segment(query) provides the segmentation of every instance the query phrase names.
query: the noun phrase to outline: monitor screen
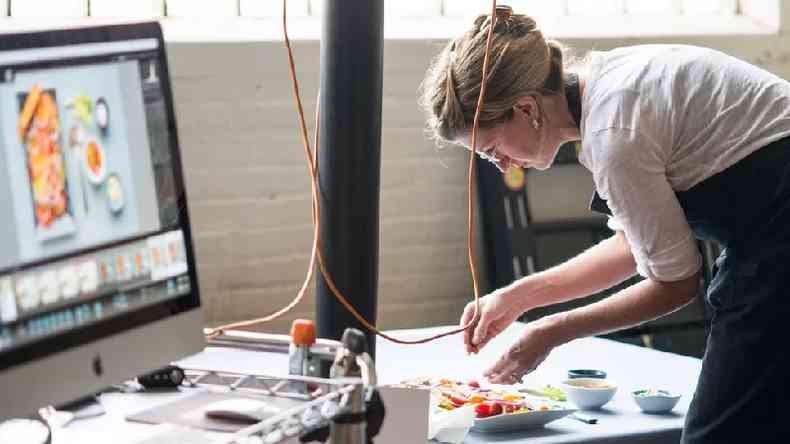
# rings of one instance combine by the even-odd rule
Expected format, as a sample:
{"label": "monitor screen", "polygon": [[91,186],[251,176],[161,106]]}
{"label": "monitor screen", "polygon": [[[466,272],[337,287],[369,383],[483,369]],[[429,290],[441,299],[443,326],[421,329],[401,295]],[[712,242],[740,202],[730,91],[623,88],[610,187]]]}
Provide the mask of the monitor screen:
{"label": "monitor screen", "polygon": [[3,216],[0,220],[0,371],[199,307],[196,277],[163,40],[157,24],[144,24],[4,36],[0,45],[0,206]]}

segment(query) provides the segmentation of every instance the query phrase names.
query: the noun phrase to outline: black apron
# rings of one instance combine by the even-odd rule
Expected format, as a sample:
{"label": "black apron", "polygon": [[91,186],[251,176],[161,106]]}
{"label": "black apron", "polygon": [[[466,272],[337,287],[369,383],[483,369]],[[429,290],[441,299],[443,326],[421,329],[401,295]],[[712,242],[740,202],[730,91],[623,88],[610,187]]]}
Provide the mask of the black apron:
{"label": "black apron", "polygon": [[[707,290],[706,299],[713,314],[710,332],[696,391],[686,418],[682,439],[684,444],[719,443],[790,443],[790,345],[787,341],[790,337],[786,328],[790,326],[790,136],[765,146],[718,174],[676,195],[696,238],[718,241],[724,248],[716,263],[713,278]],[[596,193],[590,206],[595,210],[607,212],[608,206]]]}

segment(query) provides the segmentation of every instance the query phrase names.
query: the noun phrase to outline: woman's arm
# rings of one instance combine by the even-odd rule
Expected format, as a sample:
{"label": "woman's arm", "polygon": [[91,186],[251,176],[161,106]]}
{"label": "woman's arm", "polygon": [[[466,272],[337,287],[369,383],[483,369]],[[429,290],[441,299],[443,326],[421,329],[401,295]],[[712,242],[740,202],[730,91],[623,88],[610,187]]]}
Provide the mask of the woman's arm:
{"label": "woman's arm", "polygon": [[617,231],[615,235],[600,242],[572,259],[544,271],[522,278],[509,286],[507,293],[524,311],[591,295],[620,283],[636,273],[636,265],[623,231]]}
{"label": "woman's arm", "polygon": [[655,319],[681,308],[693,300],[699,289],[699,272],[692,276],[675,282],[661,282],[647,279],[629,287],[601,301],[576,309],[551,315],[545,318],[546,326],[555,332],[551,335],[561,344],[577,338],[608,333],[614,331],[632,327],[647,321]]}
{"label": "woman's arm", "polygon": [[696,293],[699,283],[699,271],[693,276],[672,282],[653,281],[648,279],[627,288],[601,301],[576,309],[547,316],[526,325],[519,338],[484,374],[493,383],[512,384],[518,382],[523,375],[531,371],[545,359],[553,348],[575,339],[592,335],[601,334],[633,326],[669,313],[685,305],[692,300]]}

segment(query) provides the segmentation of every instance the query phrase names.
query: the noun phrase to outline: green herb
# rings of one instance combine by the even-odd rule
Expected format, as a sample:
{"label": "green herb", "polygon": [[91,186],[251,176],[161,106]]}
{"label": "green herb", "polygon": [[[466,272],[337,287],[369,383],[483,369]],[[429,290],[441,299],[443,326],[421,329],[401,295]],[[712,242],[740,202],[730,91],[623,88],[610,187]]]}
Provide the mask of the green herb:
{"label": "green herb", "polygon": [[93,103],[90,97],[84,94],[81,94],[71,101],[66,107],[73,109],[76,116],[84,125],[89,126],[92,124],[93,120],[92,116],[93,108]]}
{"label": "green herb", "polygon": [[550,400],[563,402],[567,400],[566,396],[562,390],[558,388],[554,387],[550,385],[546,385],[545,387],[537,389],[535,388],[527,388],[520,390],[529,394],[540,397],[550,399]]}

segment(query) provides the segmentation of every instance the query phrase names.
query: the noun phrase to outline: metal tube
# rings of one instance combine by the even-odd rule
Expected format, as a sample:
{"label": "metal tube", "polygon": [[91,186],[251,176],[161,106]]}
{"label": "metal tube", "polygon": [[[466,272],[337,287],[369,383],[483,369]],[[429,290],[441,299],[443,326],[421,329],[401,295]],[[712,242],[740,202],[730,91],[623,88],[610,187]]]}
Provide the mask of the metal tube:
{"label": "metal tube", "polygon": [[[383,0],[327,0],[324,10],[320,63],[321,71],[320,130],[321,134],[318,164],[320,180],[321,228],[322,251],[328,271],[340,290],[357,310],[372,324],[376,323],[379,239],[379,205],[383,43]],[[369,353],[374,357],[375,339],[335,298],[321,274],[317,272],[317,334],[321,338],[339,339],[346,327],[354,327],[367,332]]]}

